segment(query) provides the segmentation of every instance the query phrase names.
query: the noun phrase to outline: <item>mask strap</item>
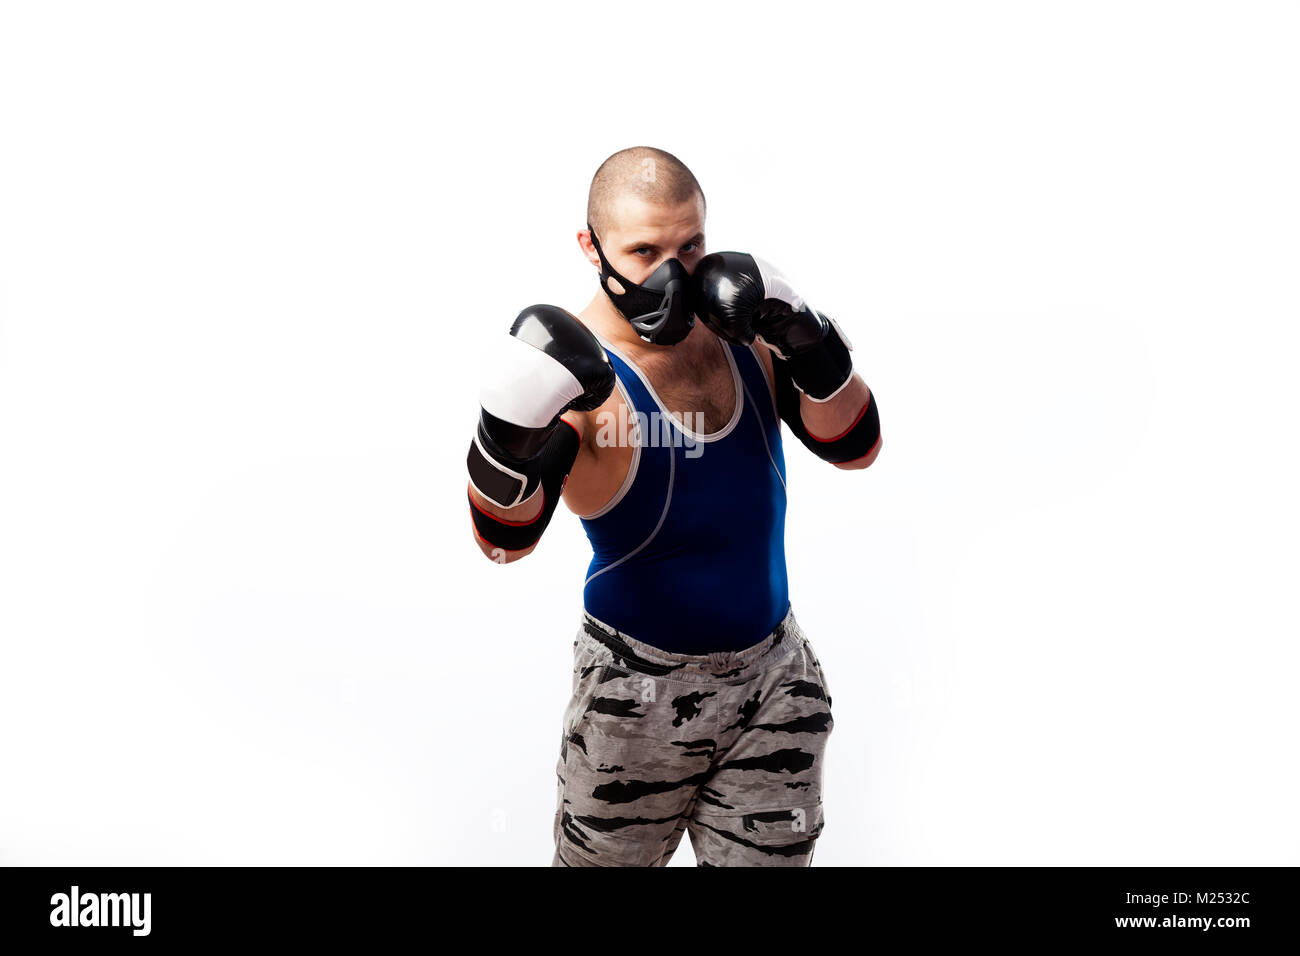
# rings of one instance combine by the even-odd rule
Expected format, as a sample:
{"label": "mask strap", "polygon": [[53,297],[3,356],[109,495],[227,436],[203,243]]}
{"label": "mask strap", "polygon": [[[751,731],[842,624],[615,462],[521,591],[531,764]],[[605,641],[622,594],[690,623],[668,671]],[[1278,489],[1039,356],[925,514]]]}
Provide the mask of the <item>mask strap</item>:
{"label": "mask strap", "polygon": [[[631,283],[613,268],[608,261],[604,253],[594,230],[588,222],[587,226],[602,266],[602,284],[606,292],[611,295],[624,296],[635,284]],[[624,289],[624,293],[615,293],[609,288],[607,279],[613,277]]]}

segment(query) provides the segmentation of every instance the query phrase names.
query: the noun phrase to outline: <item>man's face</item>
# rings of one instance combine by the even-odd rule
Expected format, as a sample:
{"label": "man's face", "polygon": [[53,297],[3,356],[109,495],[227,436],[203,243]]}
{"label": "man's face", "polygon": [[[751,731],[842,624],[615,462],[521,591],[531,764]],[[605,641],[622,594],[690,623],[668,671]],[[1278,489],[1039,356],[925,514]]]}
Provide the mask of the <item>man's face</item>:
{"label": "man's face", "polygon": [[[666,205],[649,203],[638,197],[624,194],[616,201],[613,219],[597,237],[612,267],[632,282],[640,284],[664,261],[676,257],[690,274],[704,255],[704,208],[699,196],[680,204]],[[611,288],[617,294],[625,291],[615,279],[610,279]],[[588,255],[599,270],[599,261],[593,249]]]}

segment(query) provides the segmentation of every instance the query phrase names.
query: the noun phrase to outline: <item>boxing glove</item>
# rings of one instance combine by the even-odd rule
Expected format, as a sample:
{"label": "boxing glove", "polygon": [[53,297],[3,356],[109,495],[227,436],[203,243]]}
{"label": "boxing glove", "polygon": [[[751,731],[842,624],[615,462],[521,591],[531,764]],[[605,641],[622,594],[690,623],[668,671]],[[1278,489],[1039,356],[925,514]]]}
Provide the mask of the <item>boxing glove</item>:
{"label": "boxing glove", "polygon": [[600,407],[615,386],[615,372],[598,340],[577,318],[559,307],[539,303],[521,311],[506,336],[494,344],[482,384],[480,418],[467,461],[471,483],[482,497],[506,509],[529,498],[551,473],[567,475],[578,450],[572,427],[559,430],[561,413],[570,409],[586,411]]}
{"label": "boxing glove", "polygon": [[833,320],[810,307],[773,266],[751,255],[732,251],[705,255],[694,272],[699,317],[722,338],[744,346],[759,338],[787,363],[794,386],[814,401],[827,402],[848,382],[852,374],[851,345]]}

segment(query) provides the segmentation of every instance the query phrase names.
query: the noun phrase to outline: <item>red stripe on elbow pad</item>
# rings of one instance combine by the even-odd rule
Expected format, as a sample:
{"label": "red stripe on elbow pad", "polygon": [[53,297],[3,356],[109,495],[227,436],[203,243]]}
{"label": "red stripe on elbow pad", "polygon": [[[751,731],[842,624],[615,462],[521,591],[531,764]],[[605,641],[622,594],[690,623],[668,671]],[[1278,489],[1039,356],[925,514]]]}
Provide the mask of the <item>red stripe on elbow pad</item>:
{"label": "red stripe on elbow pad", "polygon": [[[478,506],[471,494],[469,498],[471,506],[481,514],[493,521],[501,524],[522,527],[535,523],[545,510],[545,492],[542,488],[542,508],[534,518],[524,521],[514,521],[500,517],[489,512]],[[472,489],[472,483],[467,483],[467,490]]]}
{"label": "red stripe on elbow pad", "polygon": [[869,408],[871,400],[871,395],[869,391],[868,398],[857,416],[851,424],[839,434],[833,437],[823,438],[814,435],[809,431],[808,433],[809,437],[816,441],[823,443],[828,443],[840,440],[849,434],[858,424]]}

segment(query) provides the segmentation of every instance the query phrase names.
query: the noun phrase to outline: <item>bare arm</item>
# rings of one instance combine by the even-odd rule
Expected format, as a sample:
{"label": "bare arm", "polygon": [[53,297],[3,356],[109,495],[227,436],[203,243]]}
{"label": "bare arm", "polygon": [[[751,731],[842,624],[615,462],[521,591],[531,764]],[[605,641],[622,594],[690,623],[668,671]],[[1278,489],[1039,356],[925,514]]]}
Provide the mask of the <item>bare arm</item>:
{"label": "bare arm", "polygon": [[[857,425],[867,411],[872,396],[870,390],[856,370],[840,392],[826,402],[817,402],[802,393],[798,395],[798,412],[805,431],[816,441],[827,442],[843,435]],[[876,460],[881,448],[881,437],[877,435],[875,443],[865,455],[846,462],[835,463],[835,467],[845,470],[858,470],[867,468]],[[770,382],[776,382],[773,354],[768,348],[759,347],[754,350],[759,354]],[[788,391],[783,401],[778,400],[778,404],[786,413],[791,407]]]}
{"label": "bare arm", "polygon": [[[809,434],[820,441],[829,441],[848,432],[861,418],[867,410],[871,395],[870,390],[858,373],[854,372],[850,380],[836,396],[824,403],[815,402],[806,395],[800,395],[799,407],[802,420]],[[835,467],[845,470],[858,470],[867,468],[874,462],[881,448],[881,438],[877,436],[874,444],[866,455],[848,462],[836,463]]]}
{"label": "bare arm", "polygon": [[[480,495],[471,484],[468,489],[471,506],[503,522],[518,526],[528,525],[537,520],[543,511],[545,490],[540,486],[530,497],[510,508],[504,508]],[[510,563],[533,553],[540,540],[520,550],[509,550],[492,544],[481,537],[476,526],[471,520],[471,531],[480,550],[485,556],[498,563]],[[574,465],[575,471],[585,458],[590,458],[592,444],[587,433],[589,429],[588,415],[571,410],[561,415],[561,420],[572,426],[578,433],[581,439],[578,455]]]}
{"label": "bare arm", "polygon": [[482,387],[479,422],[467,456],[469,511],[476,543],[485,555],[502,564],[519,559],[534,550],[561,499],[564,485],[581,451],[585,422],[579,413],[598,408],[614,389],[616,374],[597,338],[574,316],[557,306],[541,303],[522,310],[507,335],[495,340]]}

